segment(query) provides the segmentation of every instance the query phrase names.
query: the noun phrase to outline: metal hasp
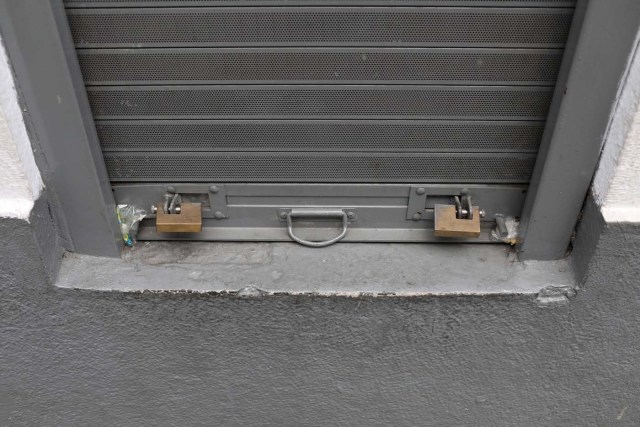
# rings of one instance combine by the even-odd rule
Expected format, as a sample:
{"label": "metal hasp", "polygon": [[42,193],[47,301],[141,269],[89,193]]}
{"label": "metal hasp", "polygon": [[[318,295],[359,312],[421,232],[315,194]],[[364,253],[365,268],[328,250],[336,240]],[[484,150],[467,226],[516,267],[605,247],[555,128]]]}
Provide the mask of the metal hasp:
{"label": "metal hasp", "polygon": [[[336,243],[344,238],[347,234],[348,224],[350,219],[355,219],[355,214],[352,210],[340,209],[321,209],[299,208],[297,209],[286,209],[280,210],[279,214],[280,218],[285,218],[287,222],[287,227],[288,233],[291,239],[300,244],[305,246],[318,248],[319,247],[325,247]],[[299,237],[294,234],[293,227],[293,218],[338,219],[342,219],[342,231],[336,237],[323,241],[310,241]]]}
{"label": "metal hasp", "polygon": [[461,196],[454,196],[455,205],[448,205],[438,204],[434,205],[434,236],[439,237],[472,238],[478,238],[481,232],[480,219],[483,215],[482,212],[478,206],[472,206],[471,197],[468,192],[464,192]]}
{"label": "metal hasp", "polygon": [[179,194],[172,195],[166,195],[164,203],[157,203],[153,208],[153,212],[156,213],[156,231],[160,233],[198,233],[202,231],[202,207],[200,203],[182,202],[181,198]]}

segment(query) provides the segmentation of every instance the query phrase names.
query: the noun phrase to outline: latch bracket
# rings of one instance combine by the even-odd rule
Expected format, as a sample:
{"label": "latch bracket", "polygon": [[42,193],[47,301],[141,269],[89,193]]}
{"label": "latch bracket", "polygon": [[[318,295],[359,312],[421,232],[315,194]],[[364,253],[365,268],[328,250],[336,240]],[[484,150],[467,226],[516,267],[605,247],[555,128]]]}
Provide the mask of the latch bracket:
{"label": "latch bracket", "polygon": [[[229,218],[229,212],[227,198],[227,191],[224,184],[214,184],[210,185],[204,184],[179,184],[170,184],[165,187],[165,196],[171,197],[175,194],[181,195],[183,199],[189,200],[195,202],[199,199],[202,203],[202,218],[219,220]],[[156,213],[154,204],[152,213]],[[208,199],[208,207],[205,199]]]}
{"label": "latch bracket", "polygon": [[413,220],[417,221],[425,218],[426,205],[427,197],[427,189],[423,186],[415,186],[411,185],[410,188],[406,217],[407,220]]}

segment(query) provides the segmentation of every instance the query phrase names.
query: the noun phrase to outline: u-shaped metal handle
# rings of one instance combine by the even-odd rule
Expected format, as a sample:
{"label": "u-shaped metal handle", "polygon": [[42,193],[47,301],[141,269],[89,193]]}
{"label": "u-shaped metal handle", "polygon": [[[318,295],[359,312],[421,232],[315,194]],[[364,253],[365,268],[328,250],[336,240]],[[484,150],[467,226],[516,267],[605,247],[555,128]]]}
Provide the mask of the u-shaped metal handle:
{"label": "u-shaped metal handle", "polygon": [[[288,233],[291,239],[305,246],[314,247],[325,247],[335,243],[344,238],[347,232],[348,224],[348,215],[344,210],[338,209],[293,209],[287,213],[287,221]],[[343,228],[341,233],[337,236],[329,240],[316,242],[302,239],[296,236],[293,231],[293,218],[342,218]]]}

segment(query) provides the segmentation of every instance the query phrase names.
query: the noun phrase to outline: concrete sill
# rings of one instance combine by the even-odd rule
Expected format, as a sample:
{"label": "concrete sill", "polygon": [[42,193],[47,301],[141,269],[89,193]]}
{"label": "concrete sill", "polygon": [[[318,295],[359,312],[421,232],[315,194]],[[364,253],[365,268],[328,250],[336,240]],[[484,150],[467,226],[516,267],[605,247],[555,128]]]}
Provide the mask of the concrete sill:
{"label": "concrete sill", "polygon": [[511,248],[503,245],[475,244],[454,244],[340,243],[327,248],[317,249],[308,248],[292,243],[143,242],[139,242],[135,248],[125,250],[121,259],[100,258],[73,254],[66,254],[56,286],[66,288],[134,292],[147,290],[152,291],[237,292],[244,296],[276,293],[362,296],[362,294],[407,296],[457,294],[483,295],[492,294],[537,294],[541,289],[549,287],[574,287],[575,281],[569,260],[518,262]]}

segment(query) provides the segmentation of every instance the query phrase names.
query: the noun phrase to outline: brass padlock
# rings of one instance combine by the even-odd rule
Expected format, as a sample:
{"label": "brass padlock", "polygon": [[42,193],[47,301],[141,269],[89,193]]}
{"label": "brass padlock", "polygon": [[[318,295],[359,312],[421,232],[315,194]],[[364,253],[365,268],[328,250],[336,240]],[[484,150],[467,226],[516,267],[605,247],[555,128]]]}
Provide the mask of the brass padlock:
{"label": "brass padlock", "polygon": [[454,196],[455,205],[448,205],[438,204],[434,205],[434,237],[441,237],[464,238],[476,238],[480,236],[481,229],[480,224],[480,218],[484,216],[484,212],[477,206],[472,206],[471,197],[468,190],[463,190],[460,196]]}
{"label": "brass padlock", "polygon": [[478,206],[472,206],[473,214],[470,219],[466,218],[458,218],[456,206],[452,205],[435,204],[434,207],[434,217],[435,223],[434,236],[439,237],[472,238],[476,238],[480,236],[480,210]]}
{"label": "brass padlock", "polygon": [[179,212],[173,213],[165,212],[163,204],[159,203],[155,205],[156,217],[156,231],[160,233],[196,233],[202,231],[202,208],[200,203],[196,203],[182,202],[179,208]]}

